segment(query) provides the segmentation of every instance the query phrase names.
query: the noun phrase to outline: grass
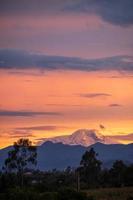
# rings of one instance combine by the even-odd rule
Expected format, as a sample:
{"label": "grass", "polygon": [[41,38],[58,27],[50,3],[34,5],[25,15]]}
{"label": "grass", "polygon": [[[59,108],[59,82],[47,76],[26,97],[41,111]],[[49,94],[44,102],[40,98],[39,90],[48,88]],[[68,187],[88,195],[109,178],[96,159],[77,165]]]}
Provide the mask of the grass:
{"label": "grass", "polygon": [[88,195],[89,196],[93,196],[95,200],[133,200],[133,187],[124,187],[122,188],[106,188],[100,189],[88,190],[86,191]]}

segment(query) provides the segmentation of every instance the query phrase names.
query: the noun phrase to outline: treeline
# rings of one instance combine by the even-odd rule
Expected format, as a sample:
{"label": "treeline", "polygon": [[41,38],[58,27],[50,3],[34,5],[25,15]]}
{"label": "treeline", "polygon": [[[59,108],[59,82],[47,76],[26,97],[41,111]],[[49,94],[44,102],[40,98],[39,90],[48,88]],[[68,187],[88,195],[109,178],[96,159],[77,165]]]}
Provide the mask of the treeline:
{"label": "treeline", "polygon": [[98,154],[95,152],[93,148],[83,154],[80,164],[80,167],[77,169],[79,172],[81,187],[82,188],[90,188],[109,187],[118,187],[129,186],[133,186],[133,164],[129,165],[127,165],[121,160],[117,160],[115,161],[110,169],[105,169],[102,167],[102,163],[101,161],[97,159]]}
{"label": "treeline", "polygon": [[[27,170],[27,172],[25,171],[23,179],[23,187],[32,187],[41,192],[46,191],[57,191],[58,189],[65,188],[78,189],[78,183],[79,185],[79,189],[101,188],[118,187],[124,187],[133,186],[133,165],[128,165],[130,166],[125,165],[122,161],[115,161],[111,169],[102,169],[98,171],[97,171],[93,169],[88,169],[82,168],[80,172],[78,174],[77,170],[74,170],[69,167],[66,170],[62,171],[55,170],[51,171],[44,172],[38,171]],[[15,173],[5,173],[1,172],[0,175],[0,191],[3,191],[9,188],[12,188],[18,186],[22,187],[21,182],[21,176]]]}
{"label": "treeline", "polygon": [[133,186],[133,165],[127,165],[121,160],[115,161],[110,169],[103,169],[101,161],[97,159],[98,154],[92,148],[84,153],[79,164],[79,167],[75,169],[68,167],[62,171],[59,171],[55,169],[52,171],[45,171],[34,170],[30,169],[31,166],[37,164],[37,152],[36,147],[32,146],[30,141],[25,139],[21,139],[14,144],[14,148],[8,153],[8,157],[5,161],[5,165],[0,173],[0,199],[6,200],[4,199],[12,200],[16,199],[37,200],[41,199],[48,200],[64,200],[71,199],[75,200],[77,199],[84,200],[88,199],[92,200],[94,197],[89,197],[84,193],[79,191],[94,188],[101,188]]}

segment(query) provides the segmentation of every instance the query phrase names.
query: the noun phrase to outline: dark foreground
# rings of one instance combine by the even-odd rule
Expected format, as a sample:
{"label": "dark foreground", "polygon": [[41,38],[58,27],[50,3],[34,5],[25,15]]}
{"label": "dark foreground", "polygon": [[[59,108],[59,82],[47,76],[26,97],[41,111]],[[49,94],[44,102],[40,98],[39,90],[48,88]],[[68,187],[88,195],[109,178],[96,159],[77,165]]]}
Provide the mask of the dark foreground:
{"label": "dark foreground", "polygon": [[29,190],[30,189],[23,188],[23,189],[18,187],[18,188],[11,189],[7,191],[5,192],[7,193],[1,193],[0,196],[0,200],[133,200],[133,187],[131,187],[125,188],[127,187],[119,188],[108,188],[98,189],[88,190],[80,192],[76,192],[75,190],[66,189],[62,190],[58,190],[57,192],[43,192],[35,191],[33,188]]}
{"label": "dark foreground", "polygon": [[133,200],[133,187],[125,187],[121,188],[106,188],[98,189],[90,190],[86,191],[88,196],[92,196],[94,200]]}
{"label": "dark foreground", "polygon": [[56,168],[51,171],[42,171],[30,169],[28,168],[32,165],[37,165],[37,154],[36,147],[31,145],[31,142],[27,139],[22,138],[15,143],[12,150],[8,152],[8,156],[2,169],[0,173],[0,200],[133,200],[133,164],[129,164],[125,163],[121,160],[115,160],[111,168],[103,169],[101,161],[97,159],[97,154],[93,148],[85,152],[82,157],[78,167],[75,169],[69,166],[62,171],[58,171]]}

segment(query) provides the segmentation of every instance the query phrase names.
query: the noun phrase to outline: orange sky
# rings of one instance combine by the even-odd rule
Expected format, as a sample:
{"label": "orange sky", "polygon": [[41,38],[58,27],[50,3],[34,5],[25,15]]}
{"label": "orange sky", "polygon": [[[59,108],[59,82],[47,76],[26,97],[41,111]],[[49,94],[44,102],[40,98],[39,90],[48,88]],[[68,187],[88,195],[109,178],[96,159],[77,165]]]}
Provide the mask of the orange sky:
{"label": "orange sky", "polygon": [[[99,124],[103,124],[106,128],[103,134],[108,135],[123,134],[132,133],[133,126],[132,122],[133,104],[133,92],[132,87],[133,83],[133,79],[126,74],[124,75],[117,72],[97,72],[63,71],[45,72],[41,74],[35,70],[29,71],[27,70],[19,71],[19,74],[13,73],[10,70],[8,71],[1,70],[1,77],[0,92],[1,96],[0,103],[0,110],[23,111],[57,112],[60,115],[46,115],[25,117],[7,116],[0,116],[0,126],[1,134],[0,147],[6,146],[10,144],[15,140],[22,136],[22,135],[27,136],[35,142],[40,138],[49,137],[59,135],[70,134],[78,128],[98,129]],[[28,130],[25,128],[32,127],[37,127],[39,126],[45,126],[47,130],[42,129]],[[83,96],[87,94],[91,95],[89,97]],[[101,94],[95,96],[96,93]],[[47,126],[51,126],[49,129]]]}

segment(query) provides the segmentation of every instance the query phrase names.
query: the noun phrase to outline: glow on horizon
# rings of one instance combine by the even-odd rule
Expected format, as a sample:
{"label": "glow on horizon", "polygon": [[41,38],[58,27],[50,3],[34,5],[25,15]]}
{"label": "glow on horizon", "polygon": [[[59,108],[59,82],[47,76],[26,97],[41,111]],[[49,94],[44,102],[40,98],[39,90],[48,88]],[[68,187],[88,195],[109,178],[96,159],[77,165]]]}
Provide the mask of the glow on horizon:
{"label": "glow on horizon", "polygon": [[[22,110],[56,112],[62,113],[58,116],[45,116],[23,117],[14,117],[8,116],[0,117],[0,128],[3,133],[0,142],[0,147],[3,147],[13,143],[16,140],[23,134],[35,142],[40,138],[56,136],[57,135],[63,135],[70,134],[74,131],[81,128],[97,129],[99,124],[103,124],[108,128],[104,132],[105,135],[113,135],[122,133],[125,134],[132,133],[133,128],[132,123],[133,103],[132,105],[133,94],[132,87],[133,83],[133,79],[125,75],[125,76],[116,72],[97,72],[65,71],[44,72],[44,74],[40,74],[33,70],[29,72],[26,70],[20,73],[10,73],[10,71],[1,71],[1,83],[0,87],[1,99],[0,110]],[[40,126],[49,126],[55,126],[55,130],[28,130],[26,135],[26,130],[17,130],[17,134],[15,136],[15,132],[17,128]],[[87,97],[81,96],[84,94],[94,94],[97,93],[106,94],[102,96]]]}

